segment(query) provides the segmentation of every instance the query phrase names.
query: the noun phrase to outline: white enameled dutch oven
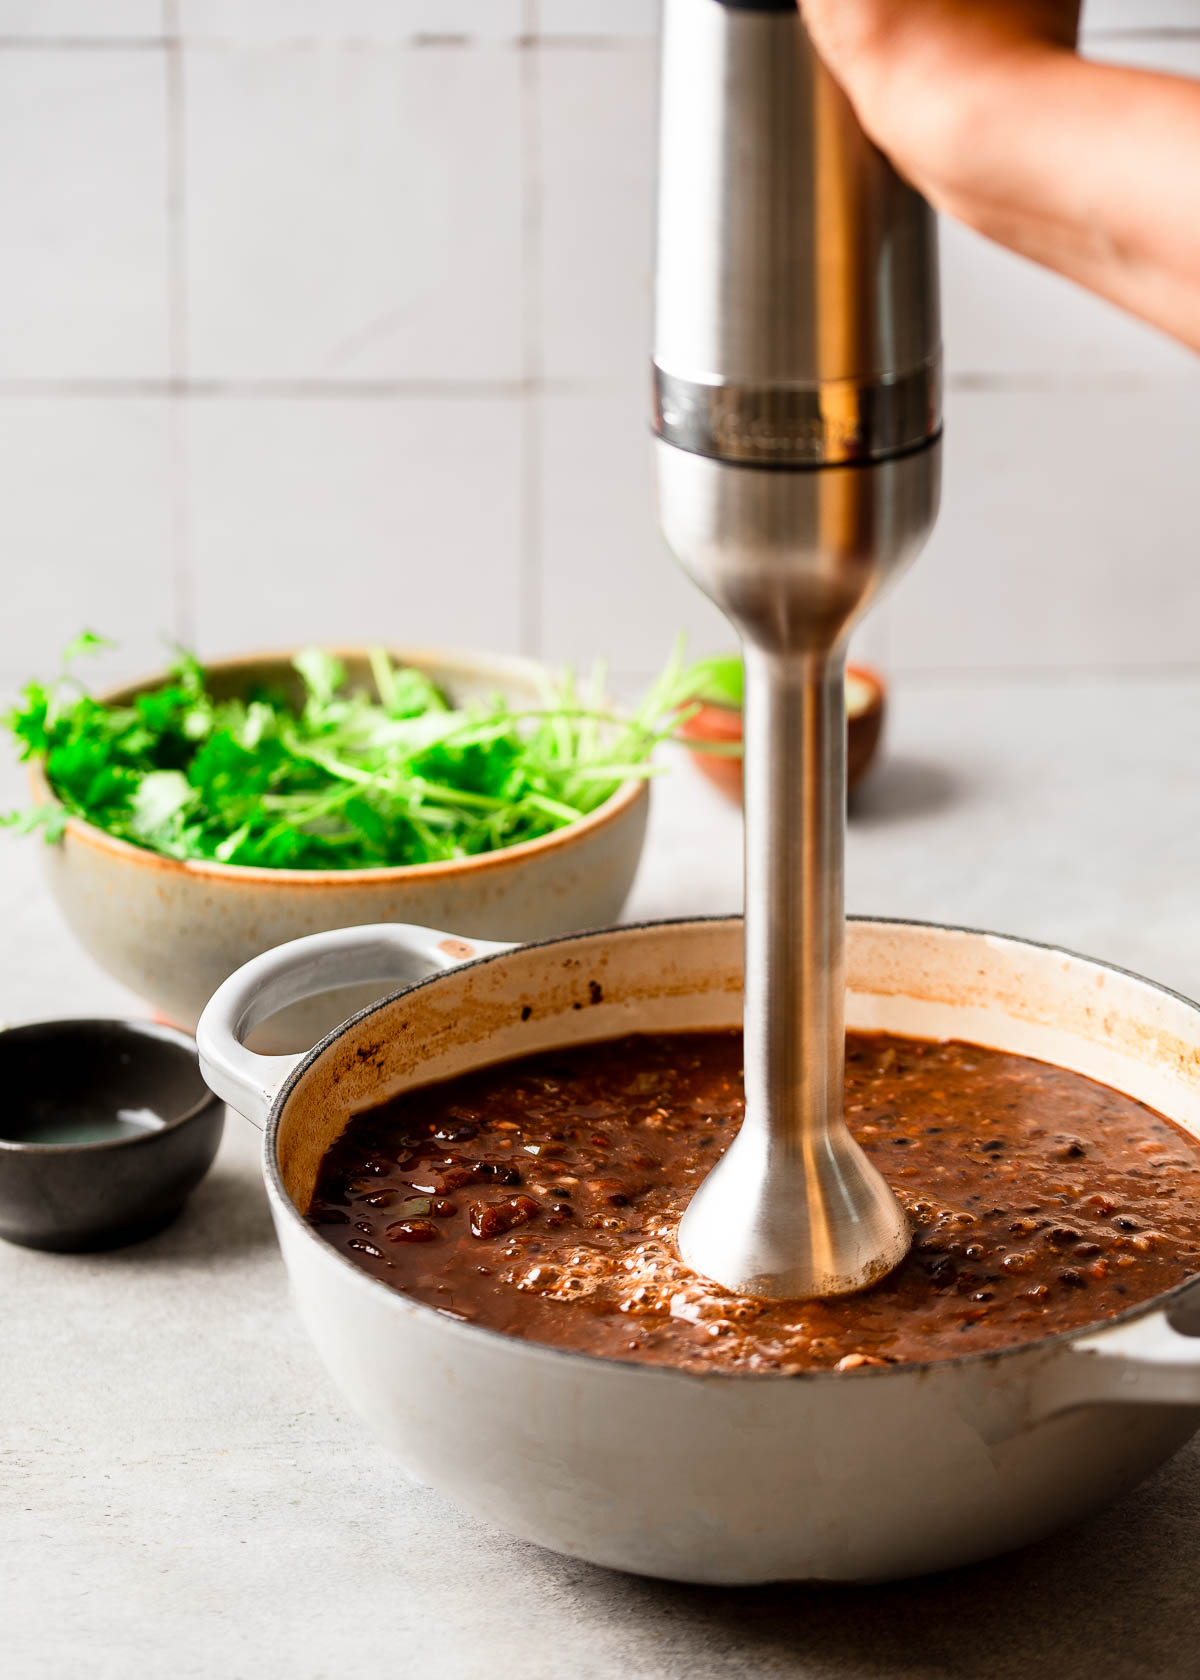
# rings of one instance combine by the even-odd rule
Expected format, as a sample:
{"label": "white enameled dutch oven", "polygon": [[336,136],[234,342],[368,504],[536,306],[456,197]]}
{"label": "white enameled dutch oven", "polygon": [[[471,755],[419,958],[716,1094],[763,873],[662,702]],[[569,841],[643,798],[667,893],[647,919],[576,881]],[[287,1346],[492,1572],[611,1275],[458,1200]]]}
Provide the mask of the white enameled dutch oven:
{"label": "white enameled dutch oven", "polygon": [[[458,1321],[396,1293],[348,1261],[304,1222],[319,1162],[351,1113],[410,1087],[518,1055],[643,1030],[732,1027],[741,1019],[741,921],[720,919],[633,925],[509,949],[395,924],[312,935],[253,960],[219,989],[198,1026],[201,1063],[212,1088],[264,1130],[264,1174],[275,1224],[300,1313],[341,1391],[409,1468],[470,1512],[559,1552],[647,1575],[708,1583],[887,1579],[963,1564],[1034,1540],[1105,1505],[1176,1450],[1200,1424],[1200,1334],[1200,1290],[1192,1283],[1082,1332],[931,1364],[786,1376],[687,1373],[552,1349]],[[848,1024],[855,1028],[976,1042],[1072,1068],[1147,1103],[1193,1131],[1200,1130],[1200,1008],[1159,986],[1097,962],[1012,938],[914,923],[858,920],[848,927]],[[262,1058],[241,1045],[254,1024],[302,997],[355,980],[402,982],[405,989],[352,1018],[304,1057]]]}

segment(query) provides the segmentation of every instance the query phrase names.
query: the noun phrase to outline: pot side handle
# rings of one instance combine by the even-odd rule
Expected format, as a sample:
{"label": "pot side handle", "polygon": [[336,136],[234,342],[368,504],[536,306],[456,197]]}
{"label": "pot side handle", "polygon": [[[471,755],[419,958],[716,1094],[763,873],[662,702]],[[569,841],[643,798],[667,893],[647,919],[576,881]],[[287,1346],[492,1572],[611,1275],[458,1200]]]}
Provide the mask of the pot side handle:
{"label": "pot side handle", "polygon": [[[1186,1335],[1172,1325],[1166,1312],[1160,1309],[1128,1322],[1097,1330],[1073,1341],[1065,1358],[1052,1361],[1045,1372],[1034,1404],[1039,1420],[1087,1404],[1158,1404],[1200,1407],[1200,1335]],[[1188,1308],[1194,1312],[1196,1295],[1188,1296]]]}
{"label": "pot side handle", "polygon": [[242,1041],[255,1026],[287,1006],[338,987],[375,982],[412,983],[471,960],[513,949],[509,944],[465,938],[409,924],[376,924],[323,932],[288,942],[249,961],[215,991],[197,1025],[196,1038],[202,1075],[210,1089],[262,1130],[276,1095],[304,1054],[266,1056],[248,1050]]}

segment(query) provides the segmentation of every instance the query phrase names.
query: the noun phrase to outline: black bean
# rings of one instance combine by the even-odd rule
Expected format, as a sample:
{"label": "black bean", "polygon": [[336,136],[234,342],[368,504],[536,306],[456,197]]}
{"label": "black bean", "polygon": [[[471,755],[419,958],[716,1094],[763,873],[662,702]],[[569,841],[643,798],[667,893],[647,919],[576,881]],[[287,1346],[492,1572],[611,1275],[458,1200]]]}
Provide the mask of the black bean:
{"label": "black bean", "polygon": [[413,1218],[394,1222],[386,1228],[385,1235],[389,1241],[397,1243],[422,1243],[435,1240],[440,1234],[431,1220],[424,1218]]}
{"label": "black bean", "polygon": [[1064,1226],[1053,1226],[1045,1232],[1045,1239],[1053,1248],[1061,1248],[1068,1247],[1078,1242],[1081,1238],[1082,1233],[1072,1228]]}
{"label": "black bean", "polygon": [[440,1173],[440,1187],[443,1192],[456,1190],[478,1181],[487,1174],[480,1163],[461,1163],[443,1169]]}
{"label": "black bean", "polygon": [[1083,1143],[1077,1138],[1065,1139],[1054,1152],[1055,1158],[1061,1160],[1078,1159],[1084,1157],[1087,1152]]}
{"label": "black bean", "polygon": [[498,1202],[488,1203],[472,1203],[469,1210],[471,1234],[484,1239],[502,1234],[532,1219],[540,1210],[539,1204],[530,1196],[515,1196]]}

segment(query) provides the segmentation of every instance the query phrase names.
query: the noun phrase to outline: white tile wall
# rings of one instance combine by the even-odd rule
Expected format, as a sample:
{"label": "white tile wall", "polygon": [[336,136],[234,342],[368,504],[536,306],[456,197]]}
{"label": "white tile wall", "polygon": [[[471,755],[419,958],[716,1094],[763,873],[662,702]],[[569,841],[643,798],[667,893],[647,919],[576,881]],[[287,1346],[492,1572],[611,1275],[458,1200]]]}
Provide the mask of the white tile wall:
{"label": "white tile wall", "polygon": [[1195,354],[1074,283],[992,243],[958,223],[943,217],[940,224],[944,343],[948,376],[1013,378],[1031,375],[1040,382],[1121,375],[1192,381],[1200,388],[1200,367]]}
{"label": "white tile wall", "polygon": [[643,404],[632,391],[614,395],[548,396],[544,403],[544,477],[542,503],[543,600],[542,645],[556,657],[584,664],[605,656],[618,676],[642,676],[664,665],[676,631],[685,630],[696,653],[724,646],[730,638],[723,618],[677,568],[659,535],[654,514],[652,444]]}
{"label": "white tile wall", "polygon": [[1137,33],[1126,30],[1083,34],[1083,49],[1085,56],[1093,60],[1194,77],[1200,73],[1200,0],[1185,0],[1191,19],[1191,31],[1169,27]]}
{"label": "white tile wall", "polygon": [[538,0],[540,33],[552,37],[600,40],[607,38],[627,38],[653,35],[657,28],[660,8],[659,0]]}
{"label": "white tile wall", "polygon": [[[35,557],[26,599],[0,623],[0,675],[7,684],[40,665],[89,617],[124,636],[130,666],[156,662],[155,633],[193,627],[208,650],[317,637],[453,638],[583,660],[604,652],[627,678],[656,669],[679,626],[699,650],[727,640],[723,623],[667,558],[655,527],[643,390],[649,308],[656,0],[0,0],[0,550],[7,564]],[[944,516],[927,555],[866,630],[863,650],[906,671],[1196,662],[1190,480],[1200,422],[1200,362],[1147,328],[955,227],[944,230],[945,325],[952,392]],[[1088,50],[1100,57],[1200,74],[1200,0],[1088,0]]]}
{"label": "white tile wall", "polygon": [[930,546],[884,608],[890,621],[892,663],[904,670],[1150,665],[1200,662],[1200,569],[1193,564],[1197,541],[1194,482],[1200,399],[1197,389],[1151,385],[1077,390],[952,392],[948,401],[943,509]]}
{"label": "white tile wall", "polygon": [[47,379],[148,378],[167,372],[167,198],[165,74],[159,53],[118,48],[94,51],[0,51],[0,378]]}
{"label": "white tile wall", "polygon": [[1200,29],[1200,0],[1083,0],[1083,28],[1085,35],[1098,30],[1112,30],[1127,33],[1166,29]]}
{"label": "white tile wall", "polygon": [[163,0],[0,0],[0,37],[99,40],[153,38],[162,32]]}
{"label": "white tile wall", "polygon": [[185,83],[189,369],[197,378],[500,380],[520,377],[522,180],[520,170],[519,55],[505,49],[198,49],[187,55]]}
{"label": "white tile wall", "polygon": [[188,404],[186,436],[198,644],[208,654],[317,641],[417,643],[457,643],[517,651],[520,497],[518,400],[433,398],[423,400],[215,398]]}
{"label": "white tile wall", "polygon": [[181,29],[186,38],[247,42],[338,41],[402,42],[417,36],[463,36],[488,40],[518,37],[523,23],[523,0],[179,0]]}
{"label": "white tile wall", "polygon": [[0,693],[7,695],[28,678],[55,674],[62,648],[84,627],[120,640],[120,651],[87,664],[86,673],[103,681],[161,667],[165,640],[176,631],[171,524],[167,403],[158,399],[17,397],[0,395],[0,565],[6,584],[0,644]]}
{"label": "white tile wall", "polygon": [[539,100],[542,210],[542,337],[544,372],[552,378],[643,381],[647,354],[652,274],[651,256],[656,54],[652,42],[636,42],[621,51],[546,51],[541,55]]}

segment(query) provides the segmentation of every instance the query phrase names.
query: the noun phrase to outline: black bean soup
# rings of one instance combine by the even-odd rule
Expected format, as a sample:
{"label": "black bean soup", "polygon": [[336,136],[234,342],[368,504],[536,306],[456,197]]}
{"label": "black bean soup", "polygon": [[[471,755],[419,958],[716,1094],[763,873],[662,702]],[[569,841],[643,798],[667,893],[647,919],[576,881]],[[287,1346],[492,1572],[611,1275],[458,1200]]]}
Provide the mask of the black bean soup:
{"label": "black bean soup", "polygon": [[929,1360],[1004,1346],[1091,1323],[1151,1297],[1200,1270],[1200,1144],[1149,1108],[1079,1075],[1036,1061],[964,1044],[855,1033],[847,1037],[846,1109],[849,1126],[907,1206],[917,1232],[910,1256],[891,1276],[865,1293],[836,1301],[782,1303],[736,1296],[689,1272],[676,1255],[673,1233],[692,1193],[735,1134],[744,1111],[741,1036],[729,1031],[638,1036],[539,1055],[417,1090],[354,1116],[323,1159],[308,1219],[319,1233],[369,1273],[452,1316],[520,1337],[615,1358],[702,1369],[779,1372]]}

